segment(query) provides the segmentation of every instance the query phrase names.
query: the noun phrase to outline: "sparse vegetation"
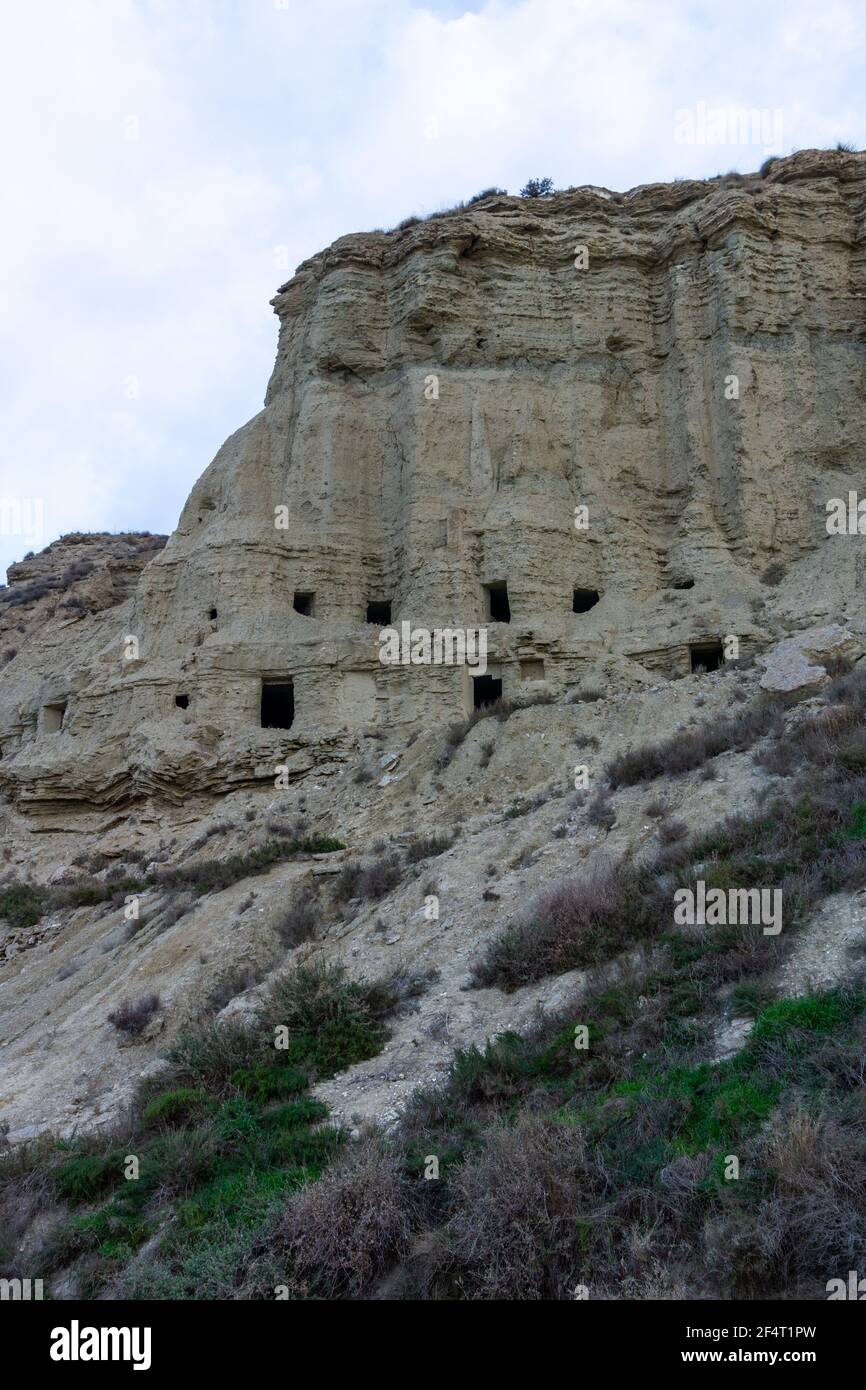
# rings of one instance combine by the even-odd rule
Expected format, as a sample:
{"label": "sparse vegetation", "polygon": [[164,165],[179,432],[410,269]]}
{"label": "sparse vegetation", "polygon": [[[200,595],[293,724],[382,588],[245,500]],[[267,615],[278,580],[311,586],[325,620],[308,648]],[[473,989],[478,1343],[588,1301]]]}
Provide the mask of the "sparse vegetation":
{"label": "sparse vegetation", "polygon": [[553,192],[553,180],[549,177],[544,177],[540,178],[530,178],[520,191],[520,196],[526,198],[538,198],[550,196]]}
{"label": "sparse vegetation", "polygon": [[606,790],[602,789],[593,797],[587,809],[587,819],[591,825],[609,830],[616,824],[616,814],[614,806],[609,794]]}
{"label": "sparse vegetation", "polygon": [[785,577],[787,573],[787,569],[785,565],[780,562],[772,562],[764,571],[762,575],[762,582],[769,587],[775,587],[779,585]]}
{"label": "sparse vegetation", "polygon": [[593,703],[602,700],[606,697],[606,693],[601,687],[583,687],[577,689],[570,697],[569,702],[574,704],[585,703]]}
{"label": "sparse vegetation", "polygon": [[406,852],[407,861],[414,864],[430,858],[437,857],[450,849],[453,843],[453,839],[446,835],[432,834],[434,835],[419,837],[409,843]]}
{"label": "sparse vegetation", "polygon": [[[165,912],[164,929],[190,909],[196,897],[223,890],[246,878],[265,873],[276,864],[298,855],[332,852],[346,848],[338,839],[318,836],[300,839],[274,838],[244,854],[231,855],[219,860],[201,860],[188,865],[160,867],[143,877],[114,872],[101,879],[90,873],[49,888],[16,881],[0,886],[0,919],[6,919],[13,928],[25,928],[35,925],[48,911],[109,903],[119,907],[127,896],[152,889],[161,895]],[[216,833],[227,827],[217,826],[213,828]]]}
{"label": "sparse vegetation", "polygon": [[284,947],[293,948],[315,937],[319,926],[321,911],[315,895],[310,892],[305,892],[288,908],[281,913],[275,924],[275,929]]}
{"label": "sparse vegetation", "polygon": [[447,763],[457,747],[462,744],[470,731],[481,721],[494,718],[500,723],[505,723],[515,712],[553,702],[554,696],[552,692],[542,690],[516,701],[500,699],[476,709],[466,719],[452,723],[447,733],[446,739],[447,747],[444,761]]}
{"label": "sparse vegetation", "polygon": [[[512,989],[546,975],[611,960],[630,944],[671,938],[675,888],[692,887],[699,877],[711,888],[779,888],[782,894],[786,940],[825,894],[866,885],[866,844],[859,834],[861,804],[866,803],[866,731],[863,727],[866,672],[840,676],[828,689],[828,707],[797,724],[787,735],[805,768],[783,799],[769,799],[750,814],[736,813],[708,832],[689,840],[682,825],[669,826],[653,859],[605,863],[548,891],[489,945],[475,972],[475,983]],[[779,945],[756,929],[740,927],[711,932],[699,952],[707,951],[716,973],[726,959],[738,978],[764,967]],[[627,774],[617,779],[627,785],[644,779],[637,773],[663,764],[670,747],[689,743],[689,734],[678,740],[625,756]],[[733,720],[738,741],[747,742],[748,732],[778,718],[771,706],[745,712],[745,724]],[[679,942],[676,949],[689,954],[698,947]],[[726,973],[715,982],[726,983]]]}
{"label": "sparse vegetation", "polygon": [[133,1036],[141,1033],[161,1006],[159,995],[151,992],[134,1000],[127,998],[122,1000],[118,1007],[108,1015],[108,1019],[118,1031]]}
{"label": "sparse vegetation", "polygon": [[[269,1265],[268,1249],[282,1260],[290,1227],[286,1199],[322,1174],[342,1146],[344,1135],[325,1123],[328,1108],[305,1093],[311,1081],[378,1052],[387,1034],[386,1020],[419,985],[417,981],[373,984],[348,980],[341,968],[321,966],[289,973],[269,991],[262,1014],[250,1025],[202,1023],[180,1035],[171,1050],[165,1070],[141,1082],[132,1123],[108,1136],[97,1134],[73,1140],[40,1139],[0,1157],[0,1256],[5,1270],[49,1276],[61,1269],[76,1269],[84,1297],[187,1298],[261,1297],[288,1274]],[[27,1255],[21,1253],[19,1237],[39,1211],[43,1222],[40,1238]],[[148,1238],[156,1237],[152,1257],[141,1263],[131,1259]],[[136,1182],[125,1181],[128,1154],[137,1155],[141,1169]],[[274,1046],[276,1026],[285,1030],[286,1047]],[[385,1228],[394,1218],[384,1205],[379,1215]],[[136,1006],[123,1012],[123,1020],[142,1013]]]}
{"label": "sparse vegetation", "polygon": [[782,706],[770,701],[755,703],[737,715],[706,724],[693,731],[685,731],[665,741],[649,744],[617,756],[608,763],[605,770],[610,786],[614,789],[656,779],[664,775],[681,775],[702,766],[708,758],[713,758],[723,752],[748,748],[760,738],[772,732],[777,733],[782,729]]}
{"label": "sparse vegetation", "polygon": [[401,881],[402,869],[399,857],[394,851],[381,851],[376,857],[365,862],[355,860],[346,862],[334,882],[333,895],[336,902],[346,902],[354,898],[364,901],[377,900],[385,896]]}

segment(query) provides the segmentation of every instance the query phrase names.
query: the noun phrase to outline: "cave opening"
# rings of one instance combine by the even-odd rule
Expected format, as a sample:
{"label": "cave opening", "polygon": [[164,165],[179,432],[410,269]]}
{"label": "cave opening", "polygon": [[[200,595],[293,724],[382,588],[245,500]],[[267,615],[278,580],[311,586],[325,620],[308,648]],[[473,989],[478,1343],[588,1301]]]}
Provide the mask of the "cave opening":
{"label": "cave opening", "polygon": [[473,703],[475,709],[481,709],[494,703],[502,697],[502,679],[488,675],[473,677]]}
{"label": "cave opening", "polygon": [[580,588],[573,589],[573,612],[577,614],[588,612],[599,602],[600,594],[596,589]]}
{"label": "cave opening", "polygon": [[292,727],[295,712],[294,703],[294,689],[292,680],[263,680],[261,695],[261,728],[288,729]]}
{"label": "cave opening", "polygon": [[690,658],[690,668],[692,673],[704,673],[718,670],[724,662],[724,655],[721,641],[717,640],[710,642],[691,644],[689,648]]}
{"label": "cave opening", "polygon": [[496,622],[511,623],[511,614],[507,585],[507,581],[497,581],[486,586],[488,617],[490,621]]}
{"label": "cave opening", "polygon": [[366,623],[375,624],[381,626],[389,626],[391,623],[391,601],[371,601],[367,603],[366,618]]}

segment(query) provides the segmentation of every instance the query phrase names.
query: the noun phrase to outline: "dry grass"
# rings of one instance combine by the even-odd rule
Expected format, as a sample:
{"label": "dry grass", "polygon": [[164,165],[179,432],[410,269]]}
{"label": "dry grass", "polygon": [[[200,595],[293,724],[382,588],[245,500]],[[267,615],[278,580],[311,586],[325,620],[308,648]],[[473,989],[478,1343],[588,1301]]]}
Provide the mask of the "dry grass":
{"label": "dry grass", "polygon": [[570,1297],[586,1263],[582,1248],[583,1227],[604,1184],[589,1160],[582,1130],[530,1114],[521,1116],[512,1127],[499,1126],[487,1135],[484,1151],[477,1159],[465,1161],[450,1183],[456,1211],[447,1223],[425,1269],[416,1271],[416,1278],[450,1287],[462,1299],[524,1301],[557,1300]]}
{"label": "dry grass", "polygon": [[359,1299],[369,1296],[394,1263],[406,1254],[413,1229],[413,1193],[397,1159],[378,1136],[368,1135],[359,1141],[316,1182],[289,1202],[276,1234],[276,1242],[285,1256],[294,1295],[302,1298]]}
{"label": "dry grass", "polygon": [[134,1000],[127,998],[123,999],[116,1009],[107,1016],[109,1020],[119,1032],[134,1035],[141,1033],[161,1006],[159,994],[151,993]]}
{"label": "dry grass", "polygon": [[274,928],[283,945],[290,949],[317,936],[321,912],[315,893],[307,890],[295,902],[280,915],[274,924]]}
{"label": "dry grass", "polygon": [[693,731],[684,731],[667,740],[643,746],[620,755],[609,762],[605,770],[610,786],[614,789],[656,779],[665,775],[680,775],[703,766],[706,761],[724,752],[750,748],[758,739],[782,729],[782,707],[772,702],[757,702],[738,715],[709,723]]}

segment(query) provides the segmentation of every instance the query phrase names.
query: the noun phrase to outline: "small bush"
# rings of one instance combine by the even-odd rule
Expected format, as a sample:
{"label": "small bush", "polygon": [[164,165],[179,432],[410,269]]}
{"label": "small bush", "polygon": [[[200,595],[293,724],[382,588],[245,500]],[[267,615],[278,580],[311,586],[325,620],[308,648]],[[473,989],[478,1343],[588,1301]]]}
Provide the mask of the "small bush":
{"label": "small bush", "polygon": [[26,883],[14,883],[0,889],[0,918],[5,918],[13,929],[28,928],[37,923],[48,907],[49,895],[48,890]]}
{"label": "small bush", "polygon": [[705,725],[695,731],[679,733],[672,738],[656,744],[648,744],[615,757],[606,765],[605,772],[612,789],[655,779],[664,775],[681,775],[702,766],[706,760],[726,751],[745,749],[770,732],[782,728],[782,707],[768,701],[750,706],[740,714]]}
{"label": "small bush", "polygon": [[672,924],[672,898],[650,869],[640,870],[630,865],[601,862],[592,867],[584,876],[567,879],[540,895],[523,916],[509,926],[489,944],[473,975],[474,985],[496,985],[509,991],[549,974],[559,974],[609,959],[634,940]]}
{"label": "small bush", "polygon": [[358,1062],[378,1054],[387,1035],[383,1020],[395,1003],[393,995],[381,986],[347,979],[344,967],[325,963],[298,967],[273,985],[263,1017],[266,1030],[285,1027],[290,1045],[280,1053],[280,1060],[288,1064],[307,1067],[314,1076],[330,1076]]}
{"label": "small bush", "polygon": [[363,865],[360,861],[348,861],[334,880],[333,894],[336,902],[345,902],[352,898],[364,900],[377,900],[384,896],[399,883],[401,876],[400,861],[394,853],[384,853],[376,860]]}
{"label": "small bush", "polygon": [[616,813],[609,795],[605,790],[600,790],[591,801],[587,809],[587,818],[590,824],[609,830],[616,824]]}
{"label": "small bush", "polygon": [[360,1140],[337,1165],[331,1167],[319,1182],[289,1200],[276,1237],[285,1254],[297,1298],[360,1299],[371,1295],[380,1279],[407,1252],[413,1228],[413,1198],[411,1185],[402,1174],[399,1163],[377,1136]]}
{"label": "small bush", "polygon": [[501,1127],[489,1133],[482,1155],[464,1162],[453,1182],[456,1210],[445,1228],[442,1249],[434,1254],[434,1267],[438,1280],[453,1279],[464,1298],[517,1301],[563,1300],[570,1297],[588,1267],[585,1241],[590,1213],[601,1195],[602,1179],[589,1164],[585,1138],[579,1127],[524,1113],[513,1127]]}
{"label": "small bush", "polygon": [[118,1150],[105,1155],[87,1154],[78,1155],[61,1164],[54,1172],[54,1188],[59,1199],[75,1202],[90,1201],[104,1190],[120,1181],[123,1176],[124,1154]]}
{"label": "small bush", "polygon": [[493,186],[479,192],[468,199],[468,205],[474,204],[486,199],[497,196],[507,196],[507,190]]}
{"label": "small bush", "polygon": [[284,946],[292,948],[314,938],[317,933],[320,917],[320,912],[315,896],[311,893],[306,893],[294,904],[283,912],[274,924],[276,932]]}
{"label": "small bush", "polygon": [[169,1128],[198,1118],[207,1104],[207,1093],[201,1089],[180,1087],[160,1092],[143,1110],[142,1119],[145,1126],[155,1128]]}
{"label": "small bush", "polygon": [[234,1073],[254,1066],[265,1058],[264,1045],[260,1035],[254,1030],[239,1023],[207,1021],[185,1030],[177,1037],[168,1053],[179,1082],[192,1088],[202,1088],[219,1095],[232,1094],[234,1089],[231,1079]]}
{"label": "small bush", "polygon": [[435,834],[427,837],[420,837],[409,844],[406,851],[407,862],[414,864],[430,858],[439,856],[451,848],[453,841],[449,836]]}
{"label": "small bush", "polygon": [[779,562],[772,562],[764,571],[761,577],[763,583],[769,587],[776,587],[781,583],[787,574],[787,570],[786,566]]}
{"label": "small bush", "polygon": [[541,178],[530,178],[520,191],[520,196],[526,198],[537,198],[550,196],[553,192],[553,180],[549,177]]}
{"label": "small bush", "polygon": [[362,898],[376,901],[385,896],[400,883],[402,875],[400,862],[396,854],[384,854],[363,870],[359,884],[359,891]]}
{"label": "small bush", "polygon": [[123,999],[117,1008],[108,1015],[108,1019],[118,1031],[131,1035],[136,1035],[142,1032],[161,1005],[159,994],[152,993],[133,1000],[127,998]]}
{"label": "small bush", "polygon": [[327,853],[346,848],[339,840],[328,837],[287,838],[292,832],[280,824],[278,836],[244,854],[232,855],[221,859],[199,861],[192,864],[157,870],[153,880],[158,887],[190,888],[200,896],[207,893],[220,891],[247,877],[265,873],[276,864],[300,854]]}
{"label": "small bush", "polygon": [[658,836],[661,843],[665,845],[672,844],[685,839],[688,834],[688,826],[681,820],[673,818],[660,820],[658,828]]}

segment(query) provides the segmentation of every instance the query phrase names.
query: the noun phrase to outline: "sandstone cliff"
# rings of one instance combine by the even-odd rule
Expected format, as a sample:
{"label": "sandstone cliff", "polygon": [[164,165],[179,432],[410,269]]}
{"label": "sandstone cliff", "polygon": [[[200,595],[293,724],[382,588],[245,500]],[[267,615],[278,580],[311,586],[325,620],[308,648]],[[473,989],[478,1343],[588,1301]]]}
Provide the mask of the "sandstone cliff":
{"label": "sandstone cliff", "polygon": [[[689,647],[734,633],[745,656],[794,628],[835,619],[862,627],[862,551],[848,538],[827,538],[825,503],[858,483],[864,444],[866,289],[864,156],[807,151],[773,164],[767,175],[639,187],[626,194],[579,187],[543,201],[497,196],[394,232],[346,236],[302,266],[272,301],[280,319],[279,348],[263,411],[227,441],[192,491],[176,531],[127,600],[45,638],[0,674],[0,788],[32,811],[128,804],[152,793],[174,797],[272,781],[274,765],[287,763],[292,777],[350,756],[354,734],[373,725],[408,731],[466,713],[474,693],[465,668],[381,666],[377,641],[383,613],[427,627],[483,624],[504,583],[512,620],[490,624],[490,670],[507,699],[530,686],[558,697],[580,680],[628,691],[689,671]],[[261,728],[261,681],[292,683],[291,730]],[[768,613],[760,577],[777,562],[792,575]]]}
{"label": "sandstone cliff", "polygon": [[[0,1116],[15,1135],[111,1122],[172,1031],[219,1003],[244,1013],[256,1002],[255,985],[286,958],[280,922],[299,892],[318,895],[319,927],[291,958],[321,955],[375,976],[395,967],[439,972],[438,982],[377,1058],[323,1088],[339,1114],[391,1117],[416,1084],[442,1073],[457,1046],[481,1041],[560,1003],[574,975],[535,982],[508,999],[497,988],[465,989],[480,948],[538,888],[596,856],[639,855],[655,833],[640,786],[617,791],[615,810],[591,816],[573,795],[575,762],[588,762],[595,785],[623,748],[719,722],[739,699],[756,698],[765,658],[802,629],[831,628],[821,641],[855,659],[864,648],[864,536],[827,534],[826,502],[862,485],[866,431],[866,159],[855,154],[803,152],[759,175],[631,190],[575,189],[539,202],[498,196],[395,232],[348,236],[305,264],[273,300],[282,327],[264,410],[228,440],[196,485],[172,538],[69,537],[13,568],[0,602],[0,648],[17,650],[0,670],[0,776],[3,879],[48,892],[33,920],[2,935]],[[425,626],[488,625],[491,674],[522,707],[505,722],[483,721],[450,746],[444,731],[473,707],[472,673],[453,667],[382,667],[368,605],[390,605],[391,619]],[[428,871],[420,861],[373,901],[333,899],[333,870],[381,839],[400,850],[434,829],[456,839]],[[762,793],[768,779],[743,746],[722,755],[717,782],[685,777],[671,788],[670,809],[691,825],[707,825]],[[229,863],[259,853],[289,816],[304,817],[307,834],[340,839],[346,850],[304,853],[211,891],[194,876],[202,858]],[[107,1016],[124,994],[159,993],[163,1011],[133,1049],[119,1048]],[[262,683],[292,684],[291,727],[262,728]],[[131,928],[111,885],[139,871],[147,883],[141,928]],[[692,675],[729,635],[759,667]],[[158,877],[169,866],[190,866],[187,893]],[[491,620],[489,606],[505,584],[511,621]],[[435,924],[422,915],[431,884],[443,905]],[[797,670],[821,659],[821,644],[796,650]],[[827,680],[811,668],[809,696]]]}

